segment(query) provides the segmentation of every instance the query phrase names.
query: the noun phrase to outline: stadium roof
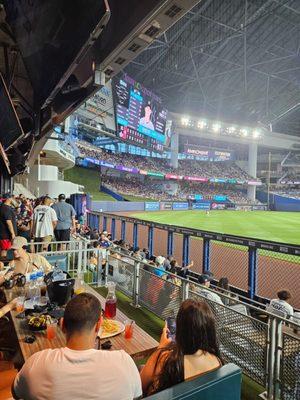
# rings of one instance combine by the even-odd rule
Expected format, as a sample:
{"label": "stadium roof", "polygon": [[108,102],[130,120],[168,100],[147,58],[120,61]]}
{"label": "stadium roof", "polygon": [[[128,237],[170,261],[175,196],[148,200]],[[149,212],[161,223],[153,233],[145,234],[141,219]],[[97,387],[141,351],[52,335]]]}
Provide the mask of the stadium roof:
{"label": "stadium roof", "polygon": [[203,0],[141,54],[126,68],[126,72],[152,89],[163,98],[169,110],[176,112],[189,113],[236,122],[259,124],[269,127],[271,123],[274,131],[300,136],[300,0]]}

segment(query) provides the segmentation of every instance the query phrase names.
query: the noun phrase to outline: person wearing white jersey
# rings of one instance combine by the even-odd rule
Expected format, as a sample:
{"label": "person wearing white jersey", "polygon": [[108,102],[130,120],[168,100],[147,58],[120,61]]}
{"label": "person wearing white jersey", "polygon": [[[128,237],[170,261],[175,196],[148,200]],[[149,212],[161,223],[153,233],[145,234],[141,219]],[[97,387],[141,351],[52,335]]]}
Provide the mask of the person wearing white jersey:
{"label": "person wearing white jersey", "polygon": [[33,229],[32,227],[33,236],[36,242],[43,242],[42,249],[43,251],[47,251],[49,243],[50,243],[54,235],[54,230],[57,224],[57,217],[56,213],[54,209],[50,207],[53,201],[49,196],[45,196],[41,205],[39,205],[35,208],[33,218]]}
{"label": "person wearing white jersey", "polygon": [[292,296],[288,290],[280,290],[277,294],[278,298],[276,299],[272,299],[269,306],[269,310],[270,312],[274,311],[275,314],[277,310],[285,314],[287,318],[291,317],[295,314],[294,313],[293,307],[289,304],[289,300],[290,302]]}

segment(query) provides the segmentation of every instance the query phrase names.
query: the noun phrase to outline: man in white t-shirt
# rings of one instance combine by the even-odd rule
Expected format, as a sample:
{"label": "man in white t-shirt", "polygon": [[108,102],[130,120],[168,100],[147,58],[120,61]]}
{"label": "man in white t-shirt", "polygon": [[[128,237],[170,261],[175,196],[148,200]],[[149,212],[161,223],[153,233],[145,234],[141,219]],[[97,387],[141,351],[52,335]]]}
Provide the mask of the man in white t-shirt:
{"label": "man in white t-shirt", "polygon": [[33,226],[32,231],[36,242],[43,242],[42,249],[43,251],[47,251],[49,243],[50,243],[54,235],[54,229],[57,224],[57,216],[55,210],[50,206],[53,201],[49,196],[45,196],[41,205],[39,205],[35,208],[33,218]]}
{"label": "man in white t-shirt", "polygon": [[269,306],[268,310],[271,312],[273,311],[276,315],[276,311],[279,311],[285,314],[287,318],[288,318],[294,315],[294,311],[292,306],[289,303],[290,300],[292,296],[288,290],[282,290],[277,293],[278,298],[276,299],[272,299]]}
{"label": "man in white t-shirt", "polygon": [[211,300],[220,304],[224,304],[223,303],[219,295],[216,293],[206,289],[210,287],[210,283],[212,279],[212,277],[206,274],[203,274],[199,276],[198,281],[201,285],[201,287],[197,288],[197,292],[209,300]]}
{"label": "man in white t-shirt", "polygon": [[74,297],[66,306],[63,322],[63,329],[66,335],[67,343],[66,348],[48,349],[36,353],[27,360],[16,377],[12,389],[14,399],[39,400],[37,399],[50,400],[56,399],[69,400],[97,399],[106,400],[131,400],[141,398],[142,390],[140,376],[136,366],[130,356],[123,350],[118,351],[94,350],[96,336],[100,326],[101,308],[100,302],[93,294],[83,293]]}

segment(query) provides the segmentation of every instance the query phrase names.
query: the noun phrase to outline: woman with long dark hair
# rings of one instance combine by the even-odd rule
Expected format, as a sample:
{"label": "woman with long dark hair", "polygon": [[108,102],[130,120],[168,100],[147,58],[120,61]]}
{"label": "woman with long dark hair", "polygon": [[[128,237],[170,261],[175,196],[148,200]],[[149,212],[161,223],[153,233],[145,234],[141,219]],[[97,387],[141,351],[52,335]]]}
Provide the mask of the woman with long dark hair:
{"label": "woman with long dark hair", "polygon": [[214,316],[208,304],[204,301],[188,299],[182,303],[177,315],[176,322],[176,338],[174,344],[168,337],[168,330],[166,325],[163,330],[158,348],[148,360],[141,372],[143,391],[146,396],[165,389],[184,381],[195,378],[205,373],[218,369],[222,365],[216,332]]}

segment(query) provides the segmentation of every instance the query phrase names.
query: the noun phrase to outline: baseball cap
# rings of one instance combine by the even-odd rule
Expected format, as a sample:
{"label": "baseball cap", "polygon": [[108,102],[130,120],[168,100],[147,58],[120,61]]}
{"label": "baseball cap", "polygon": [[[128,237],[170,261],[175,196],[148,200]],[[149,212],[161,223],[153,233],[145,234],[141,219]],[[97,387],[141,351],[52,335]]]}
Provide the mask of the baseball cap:
{"label": "baseball cap", "polygon": [[155,260],[156,264],[160,265],[164,264],[165,258],[166,257],[161,256],[157,256]]}
{"label": "baseball cap", "polygon": [[203,274],[199,276],[198,281],[201,284],[205,284],[207,282],[212,280],[212,277],[206,274]]}
{"label": "baseball cap", "polygon": [[28,245],[27,239],[23,237],[19,236],[16,236],[13,240],[12,244],[11,249],[20,249]]}

